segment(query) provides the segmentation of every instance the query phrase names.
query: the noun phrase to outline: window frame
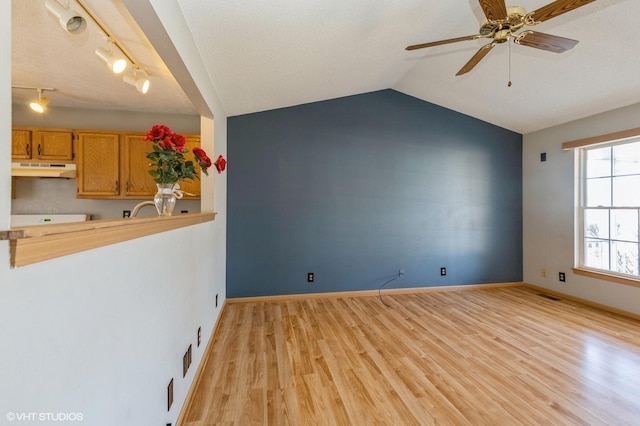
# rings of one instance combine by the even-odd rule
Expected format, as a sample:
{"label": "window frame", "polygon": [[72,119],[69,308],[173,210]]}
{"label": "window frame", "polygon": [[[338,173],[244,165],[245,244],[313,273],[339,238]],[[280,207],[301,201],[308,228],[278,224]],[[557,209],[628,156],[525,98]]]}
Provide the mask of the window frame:
{"label": "window frame", "polygon": [[[640,287],[640,263],[638,275],[631,275],[609,270],[584,266],[585,252],[585,211],[588,207],[586,205],[586,175],[585,171],[586,161],[586,154],[588,150],[640,142],[640,128],[635,128],[618,132],[582,139],[562,143],[563,150],[575,150],[575,172],[574,177],[575,195],[574,199],[575,213],[574,252],[574,266],[573,270],[575,274],[632,286]],[[605,208],[609,211],[619,209],[630,209],[640,210],[640,206],[618,208],[613,206]],[[638,255],[640,259],[640,240],[638,243],[639,251]],[[607,241],[612,241],[610,234]],[[609,253],[609,267],[611,262]]]}

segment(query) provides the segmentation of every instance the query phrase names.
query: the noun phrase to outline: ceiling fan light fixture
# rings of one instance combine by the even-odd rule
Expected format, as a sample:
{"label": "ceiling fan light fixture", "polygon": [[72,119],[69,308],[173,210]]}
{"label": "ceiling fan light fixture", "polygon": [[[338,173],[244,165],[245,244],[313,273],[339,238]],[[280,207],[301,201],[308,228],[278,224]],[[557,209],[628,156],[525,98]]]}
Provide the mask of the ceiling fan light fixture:
{"label": "ceiling fan light fixture", "polygon": [[127,83],[136,87],[137,91],[143,94],[147,93],[150,87],[150,82],[148,78],[144,77],[139,78],[135,75],[125,74],[123,81]]}
{"label": "ceiling fan light fixture", "polygon": [[47,0],[45,3],[46,9],[57,18],[60,26],[67,32],[71,34],[81,34],[86,28],[86,19],[76,11],[62,5],[55,0]]}
{"label": "ceiling fan light fixture", "polygon": [[106,63],[108,68],[115,74],[120,74],[126,69],[127,65],[127,61],[123,57],[116,55],[109,51],[99,46],[95,51],[96,55]]}

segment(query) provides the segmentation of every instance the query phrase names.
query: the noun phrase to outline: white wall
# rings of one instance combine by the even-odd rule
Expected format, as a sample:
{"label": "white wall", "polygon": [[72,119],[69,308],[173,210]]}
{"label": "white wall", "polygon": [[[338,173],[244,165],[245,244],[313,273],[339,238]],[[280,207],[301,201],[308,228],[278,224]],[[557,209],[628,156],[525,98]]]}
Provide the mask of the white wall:
{"label": "white wall", "polygon": [[[214,306],[216,292],[223,299],[225,282],[216,282],[214,236],[217,223],[213,222],[155,235],[17,269],[8,269],[9,260],[5,249],[0,256],[0,280],[2,284],[0,300],[0,334],[2,338],[0,404],[0,425],[4,421],[6,413],[82,413],[86,425],[129,425],[162,424],[175,421],[220,310]],[[186,378],[182,378],[182,355],[192,343],[194,364]],[[166,406],[166,387],[172,377],[174,381],[176,403],[168,414]],[[202,326],[203,344],[196,348],[197,329]]]}
{"label": "white wall", "polygon": [[[0,424],[59,424],[63,422],[10,421],[10,411],[19,415],[58,413],[81,413],[85,421],[77,424],[104,425],[155,425],[175,422],[225,299],[226,213],[226,174],[209,178],[205,185],[216,190],[203,192],[203,206],[215,205],[218,215],[215,221],[117,244],[16,269],[9,268],[9,245],[7,241],[0,242]],[[10,2],[0,2],[0,164],[0,230],[8,229],[10,210],[10,131],[11,127],[10,78]],[[210,82],[196,80],[215,117],[215,151],[210,137],[202,143],[211,155],[226,154],[226,116],[218,104]],[[193,344],[193,364],[187,376],[182,379],[182,356],[189,344]],[[166,388],[170,378],[174,378],[175,403],[169,413],[166,409]],[[197,57],[189,59],[189,68],[202,75]],[[202,327],[203,345],[196,347],[196,329]],[[214,308],[215,294],[219,294],[219,308]],[[184,25],[171,31],[189,32]]]}
{"label": "white wall", "polygon": [[[623,108],[525,135],[523,152],[524,244],[524,281],[536,285],[640,315],[640,288],[591,278],[573,274],[574,258],[574,152],[560,149],[563,142],[640,127],[640,104]],[[558,272],[566,272],[566,284],[558,281]],[[548,277],[542,278],[540,271],[543,267],[548,269]],[[547,152],[547,162],[541,162],[539,155]]]}

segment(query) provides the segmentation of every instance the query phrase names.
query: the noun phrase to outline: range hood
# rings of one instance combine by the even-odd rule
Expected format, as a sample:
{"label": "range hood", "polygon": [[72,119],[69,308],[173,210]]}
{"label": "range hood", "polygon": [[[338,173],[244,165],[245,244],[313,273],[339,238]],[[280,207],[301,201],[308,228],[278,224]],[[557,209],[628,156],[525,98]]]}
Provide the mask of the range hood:
{"label": "range hood", "polygon": [[12,177],[38,177],[61,178],[76,178],[76,164],[56,163],[46,163],[24,162],[12,162]]}

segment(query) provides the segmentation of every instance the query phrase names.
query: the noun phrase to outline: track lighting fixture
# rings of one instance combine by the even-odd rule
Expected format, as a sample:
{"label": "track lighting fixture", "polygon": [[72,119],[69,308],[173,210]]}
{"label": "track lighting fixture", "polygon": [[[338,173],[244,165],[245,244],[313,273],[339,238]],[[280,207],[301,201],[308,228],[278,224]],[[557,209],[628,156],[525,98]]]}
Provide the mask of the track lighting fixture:
{"label": "track lighting fixture", "polygon": [[22,86],[12,86],[12,89],[17,89],[36,90],[38,94],[38,98],[29,101],[29,107],[35,112],[42,114],[46,112],[46,108],[49,102],[48,98],[42,96],[43,91],[47,90],[48,91],[54,91],[54,88],[42,88]]}
{"label": "track lighting fixture", "polygon": [[125,74],[123,80],[125,82],[136,87],[137,91],[145,95],[148,91],[150,86],[150,81],[146,76],[138,77],[138,73],[139,69],[135,67],[132,74]]}
{"label": "track lighting fixture", "polygon": [[[123,80],[127,83],[135,86],[138,91],[144,94],[148,92],[150,84],[148,77],[149,73],[145,70],[141,69],[139,65],[127,51],[124,47],[113,35],[91,10],[85,5],[84,0],[74,0],[84,14],[102,31],[108,43],[108,48],[99,47],[95,50],[95,54],[106,63],[108,68],[115,74],[121,74],[130,64],[133,69],[132,73],[124,76]],[[59,0],[46,0],[45,4],[48,10],[59,19],[60,25],[67,31],[71,33],[78,33],[85,29],[86,25],[85,18],[69,7],[69,0],[64,4]]]}
{"label": "track lighting fixture", "polygon": [[127,61],[122,57],[118,55],[112,54],[111,49],[107,50],[101,47],[100,47],[95,50],[96,55],[100,58],[106,63],[108,68],[115,74],[119,74],[123,72],[127,66]]}
{"label": "track lighting fixture", "polygon": [[86,27],[86,19],[76,11],[62,5],[56,0],[47,0],[45,3],[46,9],[57,18],[60,25],[64,30],[71,34],[78,34],[84,31]]}

